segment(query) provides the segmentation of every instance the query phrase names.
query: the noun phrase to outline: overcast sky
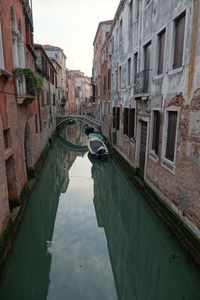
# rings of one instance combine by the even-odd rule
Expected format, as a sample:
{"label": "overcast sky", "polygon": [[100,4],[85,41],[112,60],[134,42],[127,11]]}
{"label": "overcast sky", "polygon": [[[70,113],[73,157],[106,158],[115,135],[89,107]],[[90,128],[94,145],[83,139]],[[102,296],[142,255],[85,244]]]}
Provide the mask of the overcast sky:
{"label": "overcast sky", "polygon": [[67,57],[67,68],[72,69],[79,69],[86,73],[86,75],[91,76],[92,72],[93,42],[98,25],[100,21],[113,19],[119,3],[119,0],[33,0],[34,33],[35,39],[35,43],[56,45],[64,49],[64,51]]}

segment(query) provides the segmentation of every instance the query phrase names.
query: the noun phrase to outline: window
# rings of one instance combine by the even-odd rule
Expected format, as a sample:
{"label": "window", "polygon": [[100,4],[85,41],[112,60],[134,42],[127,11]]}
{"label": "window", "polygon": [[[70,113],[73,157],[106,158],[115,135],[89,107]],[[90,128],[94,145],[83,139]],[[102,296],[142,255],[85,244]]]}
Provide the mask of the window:
{"label": "window", "polygon": [[183,56],[184,39],[185,29],[185,13],[175,20],[175,37],[174,54],[174,59],[173,68],[175,69],[182,66]]}
{"label": "window", "polygon": [[120,107],[117,107],[116,118],[116,129],[119,130],[120,128]]}
{"label": "window", "polygon": [[166,152],[165,157],[169,160],[173,162],[174,162],[175,158],[175,152],[177,129],[177,120],[178,115],[177,111],[169,111],[167,112],[168,116],[167,137]]}
{"label": "window", "polygon": [[10,129],[5,129],[7,130],[3,130],[4,145],[5,150],[9,148],[10,148],[11,145],[10,140]]}
{"label": "window", "polygon": [[42,91],[41,98],[41,105],[43,108],[45,104],[44,95],[44,91]]}
{"label": "window", "polygon": [[118,70],[116,70],[115,73],[115,77],[116,89],[116,93],[118,90]]}
{"label": "window", "polygon": [[111,85],[111,72],[109,68],[108,70],[108,91],[110,91]]}
{"label": "window", "polygon": [[134,76],[137,75],[137,65],[138,57],[138,53],[135,53],[134,56]]}
{"label": "window", "polygon": [[4,69],[4,63],[3,48],[2,38],[1,23],[1,19],[0,21],[0,69]]}
{"label": "window", "polygon": [[150,66],[151,50],[151,42],[147,44],[144,48],[144,92],[146,93],[148,92],[149,82],[149,76]]}
{"label": "window", "polygon": [[137,20],[139,17],[139,0],[136,0],[135,3],[136,7],[135,8],[135,16]]}
{"label": "window", "polygon": [[157,110],[153,111],[152,120],[152,147],[151,147],[152,149],[155,153],[157,156],[159,153],[159,146],[160,130],[160,111],[155,111]]}
{"label": "window", "polygon": [[131,108],[129,111],[129,130],[128,134],[129,138],[134,138],[135,134],[135,108]]}
{"label": "window", "polygon": [[158,62],[158,69],[157,73],[158,75],[163,73],[164,58],[165,42],[165,38],[166,32],[165,30],[161,32],[158,36],[158,45],[159,49]]}
{"label": "window", "polygon": [[121,65],[119,68],[119,88],[121,88],[121,81],[122,77],[121,74],[122,76],[121,71]]}
{"label": "window", "polygon": [[122,41],[122,27],[123,23],[122,18],[120,22],[119,33],[119,40]]}
{"label": "window", "polygon": [[53,94],[53,106],[57,105],[56,104],[55,98],[55,94]]}
{"label": "window", "polygon": [[128,61],[128,85],[132,84],[131,83],[131,58],[129,58]]}
{"label": "window", "polygon": [[116,128],[116,107],[113,107],[113,128]]}
{"label": "window", "polygon": [[48,91],[47,92],[47,105],[51,104],[50,103],[50,95]]}
{"label": "window", "polygon": [[128,125],[129,113],[129,109],[128,108],[124,108],[123,123],[123,133],[126,135],[128,135]]}
{"label": "window", "polygon": [[26,51],[26,63],[28,68],[30,68],[30,55],[28,51]]}
{"label": "window", "polygon": [[129,26],[131,27],[133,23],[133,1],[131,1],[129,5]]}
{"label": "window", "polygon": [[37,115],[35,115],[35,129],[36,135],[38,132],[38,124]]}

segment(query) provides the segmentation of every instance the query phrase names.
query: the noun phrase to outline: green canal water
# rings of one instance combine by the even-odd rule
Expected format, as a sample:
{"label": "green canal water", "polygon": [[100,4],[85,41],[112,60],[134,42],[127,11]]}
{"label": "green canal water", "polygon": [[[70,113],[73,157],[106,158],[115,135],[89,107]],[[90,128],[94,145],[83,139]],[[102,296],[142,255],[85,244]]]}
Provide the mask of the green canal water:
{"label": "green canal water", "polygon": [[[200,299],[200,272],[178,244],[142,196],[129,180],[114,160],[110,159],[107,163],[90,162],[87,154],[73,151],[72,147],[57,139],[53,145],[35,188],[30,196],[26,210],[12,250],[0,276],[0,300],[108,300],[196,300]],[[73,144],[86,144],[86,139],[82,127],[78,124],[62,129],[62,136]]]}

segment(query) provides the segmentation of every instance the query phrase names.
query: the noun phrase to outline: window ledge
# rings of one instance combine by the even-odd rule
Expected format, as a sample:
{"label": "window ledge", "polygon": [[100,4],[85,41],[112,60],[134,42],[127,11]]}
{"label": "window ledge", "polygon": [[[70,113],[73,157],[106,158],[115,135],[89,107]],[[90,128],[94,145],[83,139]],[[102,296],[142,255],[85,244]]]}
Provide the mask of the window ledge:
{"label": "window ledge", "polygon": [[164,74],[158,74],[154,76],[153,75],[153,80],[155,80],[162,79],[164,76]]}
{"label": "window ledge", "polygon": [[134,97],[135,95],[135,100],[146,100],[144,101],[148,100],[149,96],[149,94],[148,93],[144,93],[142,94],[135,94]]}
{"label": "window ledge", "polygon": [[0,77],[4,77],[8,79],[8,78],[13,76],[14,75],[10,72],[4,69],[0,69]]}
{"label": "window ledge", "polygon": [[17,98],[17,104],[21,105],[23,104],[27,105],[25,104],[30,104],[34,101],[35,97],[36,96],[28,95],[18,95]]}
{"label": "window ledge", "polygon": [[150,2],[146,5],[145,10],[149,7],[152,2],[152,0],[150,0]]}
{"label": "window ledge", "polygon": [[159,157],[155,154],[154,150],[150,150],[150,159],[156,163],[159,161]]}
{"label": "window ledge", "polygon": [[177,173],[174,171],[176,171],[176,167],[174,162],[172,162],[165,158],[163,158],[162,161],[161,166],[167,170],[171,173],[173,174]]}
{"label": "window ledge", "polygon": [[5,149],[5,161],[9,159],[12,154],[13,156],[13,150],[10,146],[9,148]]}
{"label": "window ledge", "polygon": [[175,75],[179,73],[183,72],[183,66],[178,68],[177,68],[169,71],[168,74],[169,75]]}

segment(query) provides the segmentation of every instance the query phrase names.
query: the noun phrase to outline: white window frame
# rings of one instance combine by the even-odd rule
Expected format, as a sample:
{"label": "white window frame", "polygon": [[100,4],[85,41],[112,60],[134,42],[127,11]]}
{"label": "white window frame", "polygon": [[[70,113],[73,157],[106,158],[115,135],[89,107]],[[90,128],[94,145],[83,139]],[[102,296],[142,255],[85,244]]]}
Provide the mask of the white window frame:
{"label": "white window frame", "polygon": [[[161,166],[169,171],[174,174],[175,174],[176,170],[176,159],[177,151],[178,133],[179,129],[180,111],[180,107],[172,106],[166,108],[165,113],[164,122],[162,138],[162,154],[161,158],[162,162],[161,161]],[[168,114],[170,111],[177,112],[177,117],[176,134],[175,143],[174,156],[174,160],[173,162],[166,158],[167,136],[168,138]]]}
{"label": "white window frame", "polygon": [[[183,70],[184,63],[185,61],[186,51],[187,33],[189,22],[188,11],[189,10],[184,7],[184,9],[175,15],[172,21],[171,28],[171,35],[173,38],[171,43],[170,56],[170,74],[175,74]],[[174,59],[175,43],[175,27],[176,21],[185,11],[185,29],[184,36],[183,51],[182,62],[182,66],[178,68],[174,69],[173,68]]]}
{"label": "white window frame", "polygon": [[[152,108],[151,111],[151,116],[150,131],[150,144],[149,151],[150,157],[153,161],[157,163],[159,161],[159,157],[158,156],[152,148],[153,138],[154,121],[154,113],[155,111],[159,111],[161,115],[161,108],[157,108],[159,107],[155,108]],[[160,129],[160,133],[161,135],[161,131]]]}
{"label": "white window frame", "polygon": [[4,69],[5,68],[4,63],[4,57],[3,46],[2,37],[1,22],[1,17],[0,19],[0,69]]}

